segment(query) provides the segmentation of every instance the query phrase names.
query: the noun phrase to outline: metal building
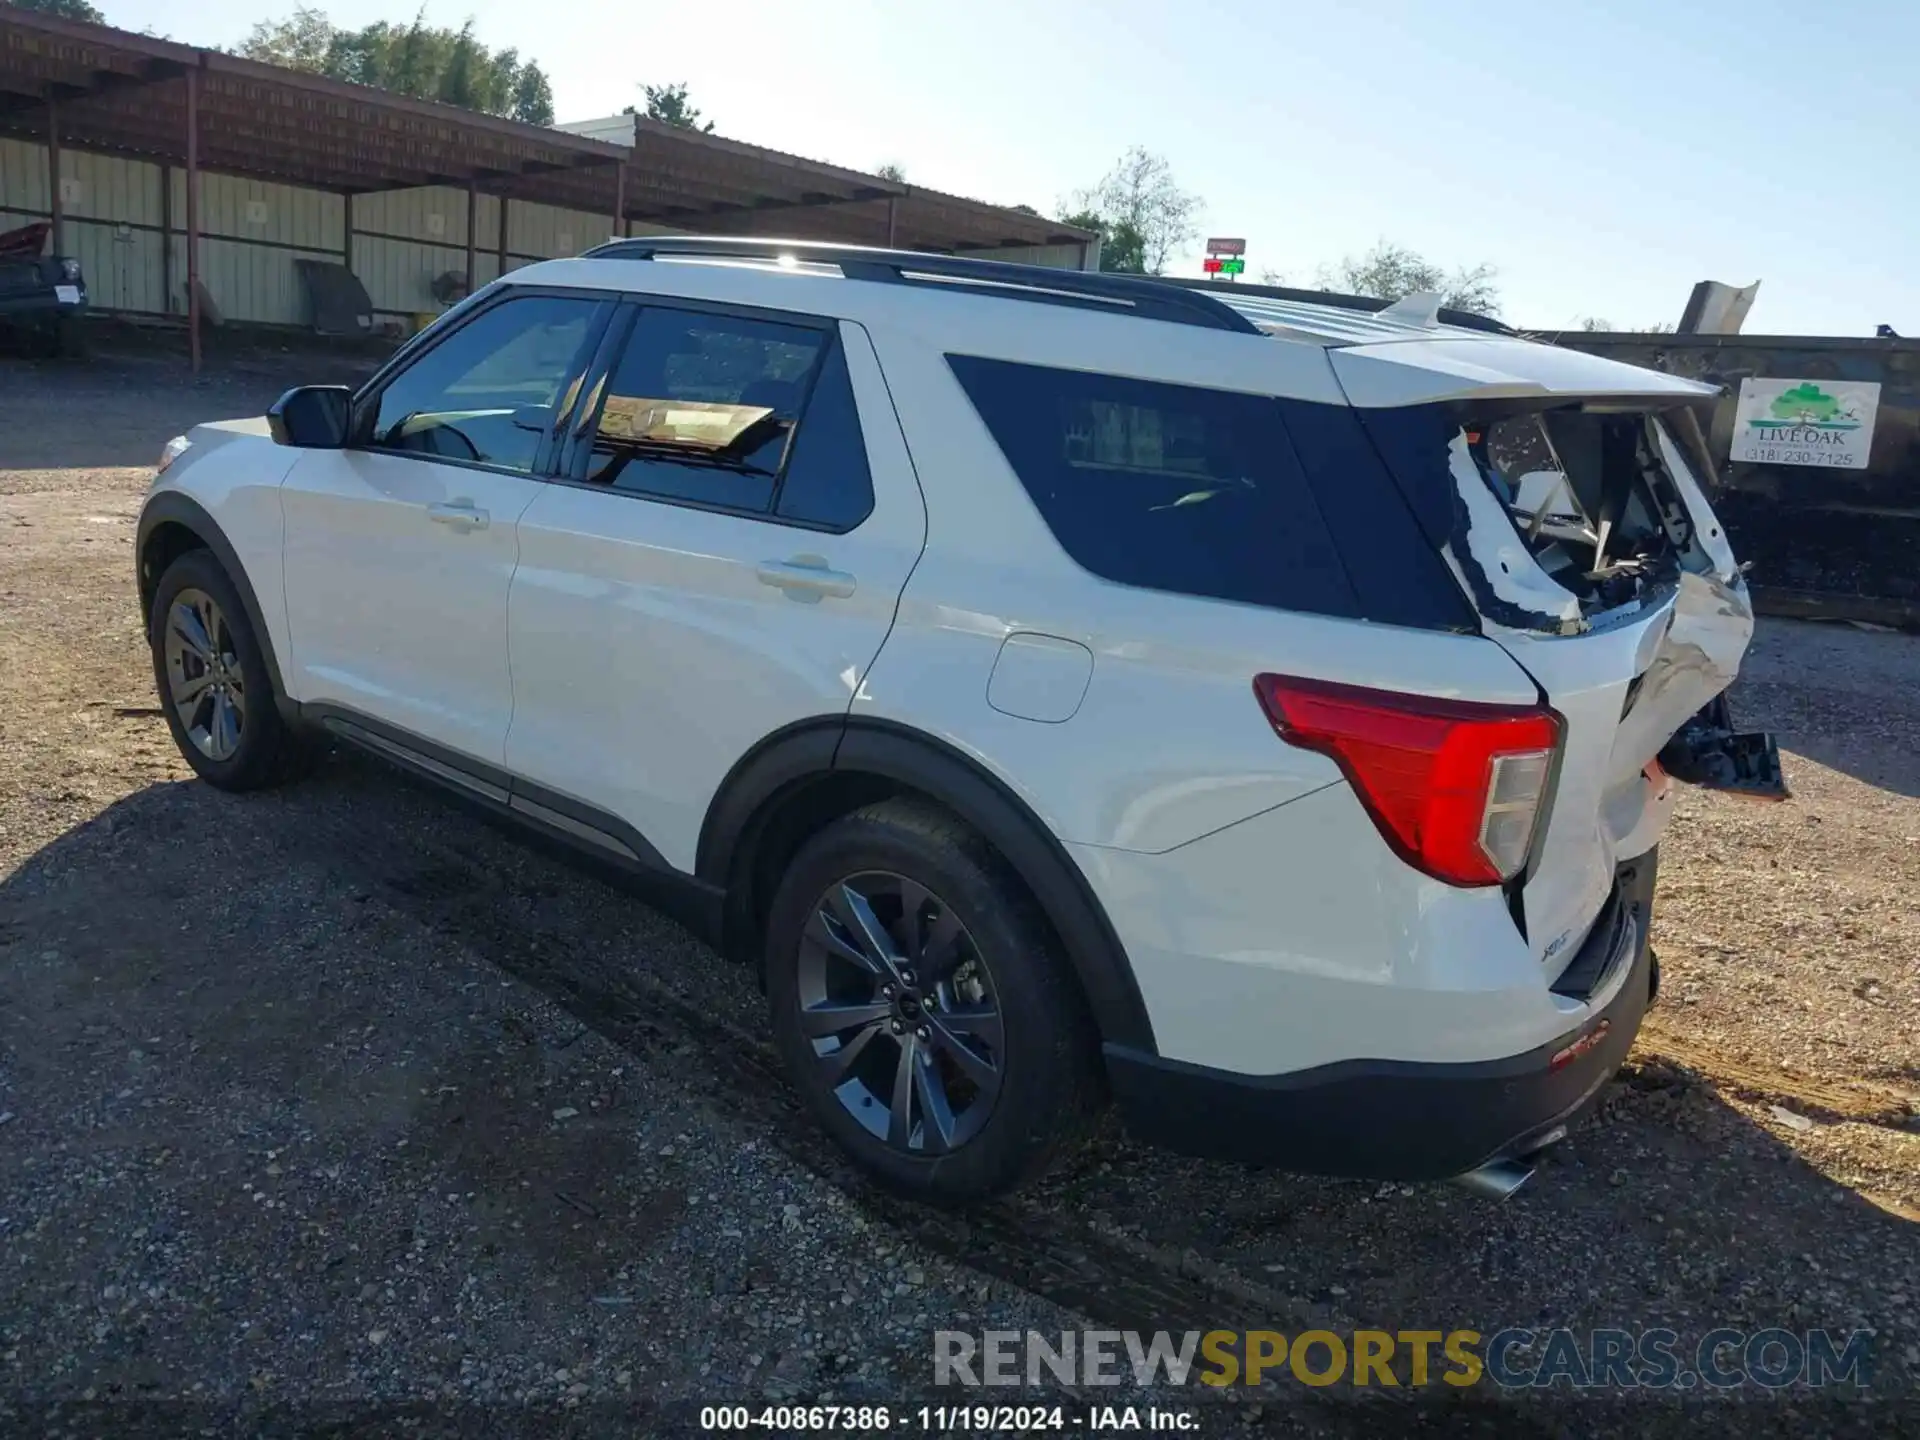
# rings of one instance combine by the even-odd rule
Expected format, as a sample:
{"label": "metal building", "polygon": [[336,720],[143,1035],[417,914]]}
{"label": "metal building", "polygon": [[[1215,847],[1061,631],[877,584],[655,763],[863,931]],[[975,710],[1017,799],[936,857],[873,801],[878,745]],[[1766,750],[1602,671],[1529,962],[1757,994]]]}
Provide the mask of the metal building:
{"label": "metal building", "polygon": [[307,258],[347,264],[367,288],[377,315],[404,317],[436,308],[431,285],[449,271],[480,285],[521,263],[575,253],[618,234],[679,233],[761,234],[975,254],[1080,268],[1097,263],[1097,238],[1059,222],[628,115],[556,129],[532,126],[137,34],[0,5],[0,230],[46,218],[53,223],[55,251],[81,260],[95,309],[187,319],[197,365],[201,300],[228,322],[305,326],[311,317],[296,261]]}

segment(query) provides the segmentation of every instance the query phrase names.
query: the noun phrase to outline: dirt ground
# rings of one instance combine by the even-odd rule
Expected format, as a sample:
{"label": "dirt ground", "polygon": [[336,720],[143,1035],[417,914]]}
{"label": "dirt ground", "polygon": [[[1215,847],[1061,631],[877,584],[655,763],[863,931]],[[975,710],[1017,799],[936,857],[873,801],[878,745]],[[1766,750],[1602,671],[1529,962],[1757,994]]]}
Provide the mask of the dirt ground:
{"label": "dirt ground", "polygon": [[898,1400],[929,1395],[933,1329],[1467,1329],[1672,1328],[1684,1343],[1713,1329],[1872,1332],[1870,1384],[1844,1393],[1741,1389],[1724,1398],[1462,1391],[1409,1408],[1395,1394],[1284,1387],[1221,1396],[1161,1391],[1160,1404],[1198,1412],[1204,1432],[1362,1433],[1472,1420],[1487,1433],[1920,1433],[1920,638],[1765,621],[1733,700],[1739,719],[1780,733],[1795,800],[1772,807],[1685,792],[1662,856],[1656,931],[1665,984],[1633,1059],[1598,1111],[1505,1206],[1454,1189],[1334,1182],[1189,1161],[1137,1147],[1115,1127],[1040,1190],[961,1219],[927,1214],[868,1193],[801,1120],[772,1063],[752,981],[628,895],[362,760],[336,756],[313,781],[276,793],[230,798],[191,780],[159,717],[132,588],[132,527],[160,444],[196,420],[259,412],[285,384],[370,368],[266,345],[228,354],[197,384],[152,346],[46,367],[0,358],[0,1428],[52,1433],[422,1433],[436,1416],[465,1429],[642,1433],[691,1428],[703,1403]]}

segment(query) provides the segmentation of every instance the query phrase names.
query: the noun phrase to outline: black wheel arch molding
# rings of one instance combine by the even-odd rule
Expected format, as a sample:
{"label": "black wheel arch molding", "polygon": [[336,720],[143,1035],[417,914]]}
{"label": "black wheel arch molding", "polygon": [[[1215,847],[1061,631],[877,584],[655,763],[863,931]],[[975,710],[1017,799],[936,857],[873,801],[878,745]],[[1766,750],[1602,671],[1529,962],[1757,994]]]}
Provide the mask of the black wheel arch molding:
{"label": "black wheel arch molding", "polygon": [[277,707],[289,722],[297,720],[297,707],[288,699],[271,633],[265,622],[252,582],[234,546],[204,506],[183,492],[164,489],[151,494],[145,502],[138,521],[135,546],[136,592],[140,606],[140,622],[143,635],[148,632],[153,600],[167,563],[164,550],[152,555],[155,540],[164,528],[176,525],[187,532],[213,554],[236,591],[268,672]]}
{"label": "black wheel arch molding", "polygon": [[842,797],[833,809],[852,808],[904,788],[925,795],[969,824],[1021,875],[1051,925],[1078,979],[1103,1042],[1156,1054],[1150,1018],[1124,948],[1086,878],[1064,848],[1022,799],[971,757],[944,741],[901,723],[867,717],[821,717],[787,726],[767,737],[736,764],[710,804],[697,849],[696,878],[729,896],[724,942],[731,953],[758,961],[745,944],[758,935],[752,867],[770,828],[795,806],[804,814],[809,789],[831,783]]}

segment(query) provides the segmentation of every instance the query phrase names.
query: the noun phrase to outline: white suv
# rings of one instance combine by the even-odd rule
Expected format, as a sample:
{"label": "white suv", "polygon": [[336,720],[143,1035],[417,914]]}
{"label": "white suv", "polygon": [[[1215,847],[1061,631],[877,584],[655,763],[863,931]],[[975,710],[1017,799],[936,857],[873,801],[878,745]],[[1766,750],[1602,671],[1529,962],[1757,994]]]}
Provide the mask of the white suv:
{"label": "white suv", "polygon": [[934,1201],[984,1196],[1037,1173],[1112,1095],[1136,1133],[1173,1147],[1308,1171],[1406,1179],[1502,1174],[1556,1136],[1620,1063],[1657,982],[1647,938],[1656,846],[1680,778],[1784,794],[1768,737],[1732,734],[1723,700],[1753,625],[1743,579],[1704,496],[1696,384],[1525,340],[1415,296],[1396,305],[774,241],[646,239],[519,270],[449,311],[361,387],[291,390],[265,420],[206,424],[168,445],[137,534],[140,595],[167,717],[186,760],[213,786],[245,790],[291,776],[324,736],[354,742],[651,881],[681,917],[762,972],[776,1043],[812,1113],[876,1177]]}

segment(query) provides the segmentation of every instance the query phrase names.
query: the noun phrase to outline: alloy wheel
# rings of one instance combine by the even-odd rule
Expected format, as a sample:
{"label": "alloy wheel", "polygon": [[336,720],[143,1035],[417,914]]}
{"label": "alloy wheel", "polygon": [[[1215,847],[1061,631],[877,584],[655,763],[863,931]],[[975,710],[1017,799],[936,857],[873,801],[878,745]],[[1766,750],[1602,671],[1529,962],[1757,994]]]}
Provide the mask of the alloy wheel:
{"label": "alloy wheel", "polygon": [[180,589],[166,615],[164,654],[170,701],[189,740],[201,754],[214,761],[228,761],[237,752],[246,721],[247,698],[244,679],[230,627],[218,603],[204,591],[192,587]]}
{"label": "alloy wheel", "polygon": [[952,1152],[978,1134],[991,1114],[1001,1089],[1005,1050],[1001,1012],[990,974],[966,927],[942,900],[916,881],[881,871],[844,877],[818,899],[803,931],[797,978],[801,1028],[827,1086],[858,1124],[891,1147],[920,1158]]}

